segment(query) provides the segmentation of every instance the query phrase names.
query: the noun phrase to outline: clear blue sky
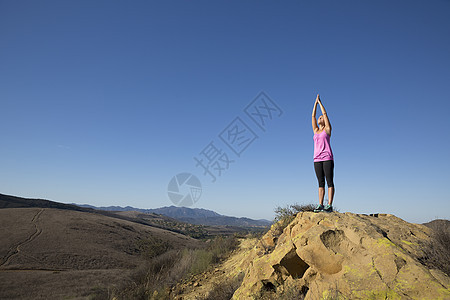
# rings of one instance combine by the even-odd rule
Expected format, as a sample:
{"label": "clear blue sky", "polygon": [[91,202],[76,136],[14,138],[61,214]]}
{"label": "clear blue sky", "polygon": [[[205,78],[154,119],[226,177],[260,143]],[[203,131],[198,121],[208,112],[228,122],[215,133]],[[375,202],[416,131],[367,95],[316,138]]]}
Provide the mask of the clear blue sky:
{"label": "clear blue sky", "polygon": [[[442,0],[422,1],[59,1],[0,1],[0,193],[50,199],[54,201],[153,208],[172,205],[166,189],[172,176],[188,171],[200,178],[204,193],[194,206],[214,210],[222,214],[272,219],[275,206],[296,203],[317,203],[317,183],[313,167],[313,143],[310,117],[316,94],[320,94],[333,126],[331,142],[335,158],[335,206],[344,212],[367,213],[391,213],[412,222],[424,222],[437,218],[450,218],[449,182],[450,178],[449,142],[450,80],[450,2]],[[263,90],[282,109],[283,114],[268,125],[265,133],[253,127],[258,137],[238,158],[221,144],[218,135],[237,116],[246,122],[244,108]],[[212,141],[222,147],[235,162],[213,183],[195,164],[194,158]]]}

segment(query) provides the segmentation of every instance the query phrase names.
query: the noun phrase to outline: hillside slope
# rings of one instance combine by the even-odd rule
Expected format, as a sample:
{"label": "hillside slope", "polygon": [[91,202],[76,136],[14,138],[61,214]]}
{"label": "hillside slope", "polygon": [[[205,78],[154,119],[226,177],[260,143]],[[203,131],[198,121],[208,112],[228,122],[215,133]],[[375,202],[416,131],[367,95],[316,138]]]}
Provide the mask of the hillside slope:
{"label": "hillside slope", "polygon": [[86,297],[97,289],[120,284],[132,270],[144,264],[147,258],[157,255],[170,249],[178,249],[186,247],[196,247],[199,241],[174,232],[106,216],[84,212],[51,208],[5,208],[0,210],[0,281],[0,299],[42,299],[72,297]]}
{"label": "hillside slope", "polygon": [[120,209],[120,207],[112,207],[118,209],[118,211],[112,211],[107,208],[96,208],[95,206],[87,205],[80,206],[73,204],[68,204],[42,199],[23,198],[15,196],[0,194],[0,209],[5,208],[29,208],[33,207],[40,208],[54,208],[66,210],[78,211],[101,215],[134,222],[140,224],[156,227],[197,238],[207,238],[219,234],[224,234],[229,235],[238,232],[244,232],[248,229],[238,227],[224,226],[202,226],[188,223],[160,214],[150,212],[142,213],[131,210],[135,208],[128,207],[125,209]]}

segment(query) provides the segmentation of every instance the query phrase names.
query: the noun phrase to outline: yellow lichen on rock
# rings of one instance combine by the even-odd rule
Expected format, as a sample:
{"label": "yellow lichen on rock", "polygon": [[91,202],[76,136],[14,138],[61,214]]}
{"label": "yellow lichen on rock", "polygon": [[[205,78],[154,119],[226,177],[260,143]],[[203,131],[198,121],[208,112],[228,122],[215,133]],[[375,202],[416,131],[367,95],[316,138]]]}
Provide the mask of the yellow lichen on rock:
{"label": "yellow lichen on rock", "polygon": [[232,299],[248,299],[265,291],[276,294],[285,291],[288,285],[297,287],[306,299],[443,299],[449,297],[450,278],[440,270],[430,270],[419,262],[423,252],[419,246],[430,238],[430,230],[423,225],[411,224],[389,214],[381,214],[376,217],[347,213],[323,213],[301,212],[281,231],[279,227],[274,226],[261,240],[252,251],[253,259],[248,268],[242,284],[234,294]]}

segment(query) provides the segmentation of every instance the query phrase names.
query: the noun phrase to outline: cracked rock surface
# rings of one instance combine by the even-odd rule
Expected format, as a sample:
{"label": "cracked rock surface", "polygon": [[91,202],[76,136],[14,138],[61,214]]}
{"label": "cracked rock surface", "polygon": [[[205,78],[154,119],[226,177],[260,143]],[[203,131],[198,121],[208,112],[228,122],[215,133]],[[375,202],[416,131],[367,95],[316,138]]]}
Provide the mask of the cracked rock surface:
{"label": "cracked rock surface", "polygon": [[294,220],[279,235],[275,226],[262,238],[248,255],[251,259],[241,286],[233,295],[233,299],[249,299],[263,291],[276,294],[292,287],[302,292],[306,299],[321,299],[325,298],[340,299],[450,299],[450,278],[440,270],[431,270],[419,262],[424,254],[422,250],[423,244],[430,239],[431,233],[430,229],[422,225],[412,224],[390,214],[380,214],[374,217],[349,213],[322,213],[302,212],[297,214]]}

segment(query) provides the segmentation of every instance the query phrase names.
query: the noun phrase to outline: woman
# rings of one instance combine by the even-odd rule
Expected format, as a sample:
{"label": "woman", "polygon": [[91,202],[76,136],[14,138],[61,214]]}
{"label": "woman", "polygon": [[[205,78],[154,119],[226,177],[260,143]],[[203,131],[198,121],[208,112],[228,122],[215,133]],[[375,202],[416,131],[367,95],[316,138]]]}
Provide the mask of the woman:
{"label": "woman", "polygon": [[[319,204],[313,212],[332,212],[333,210],[332,206],[335,189],[334,188],[333,178],[334,168],[334,159],[330,144],[331,130],[331,125],[324,107],[322,104],[318,94],[315,101],[312,116],[312,125],[314,133],[314,167],[319,185]],[[325,191],[325,177],[328,185],[328,204],[323,206]],[[317,104],[319,104],[322,114],[316,122],[316,114]]]}

